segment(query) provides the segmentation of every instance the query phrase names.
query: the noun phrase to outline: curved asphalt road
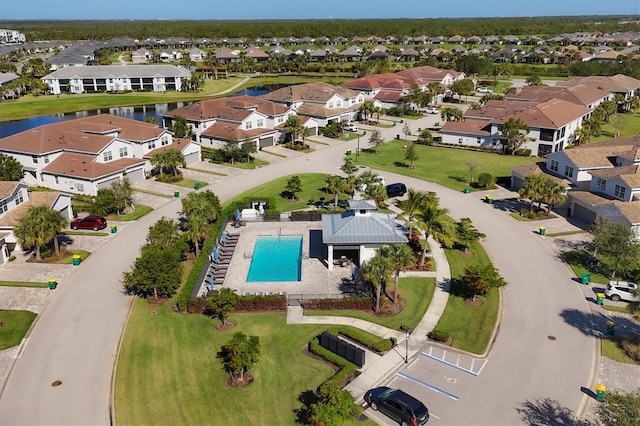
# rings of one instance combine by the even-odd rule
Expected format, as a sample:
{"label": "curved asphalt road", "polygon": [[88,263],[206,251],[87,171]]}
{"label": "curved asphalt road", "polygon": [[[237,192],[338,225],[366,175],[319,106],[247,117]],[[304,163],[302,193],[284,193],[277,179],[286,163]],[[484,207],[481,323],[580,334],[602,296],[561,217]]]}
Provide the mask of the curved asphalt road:
{"label": "curved asphalt road", "polygon": [[[582,399],[579,386],[588,386],[593,354],[593,341],[563,321],[560,314],[566,307],[586,311],[586,302],[571,280],[567,269],[539,237],[528,232],[515,221],[507,220],[498,211],[470,196],[418,180],[385,173],[388,182],[394,178],[417,189],[436,190],[444,206],[448,207],[454,217],[471,217],[478,228],[488,235],[485,246],[503,275],[510,284],[505,290],[505,310],[500,331],[489,361],[473,391],[474,398],[465,398],[465,408],[446,415],[455,424],[516,424],[522,422],[516,411],[526,400],[547,397],[574,411],[578,410]],[[147,229],[162,216],[176,217],[181,205],[177,199],[130,226],[99,249],[60,286],[49,306],[38,320],[20,357],[15,364],[0,399],[0,424],[66,424],[110,424],[110,386],[119,338],[132,298],[122,295],[120,280],[122,272],[129,269],[146,237]],[[263,182],[288,174],[314,172],[338,174],[345,149],[356,149],[356,140],[322,148],[312,153],[231,177],[208,187],[223,200]],[[392,139],[399,129],[392,128],[381,131],[386,140]],[[423,121],[411,123],[412,127],[426,126]],[[62,380],[62,386],[51,387],[54,380]],[[548,334],[559,338],[553,342],[545,339]],[[361,147],[365,147],[368,139],[362,138]]]}

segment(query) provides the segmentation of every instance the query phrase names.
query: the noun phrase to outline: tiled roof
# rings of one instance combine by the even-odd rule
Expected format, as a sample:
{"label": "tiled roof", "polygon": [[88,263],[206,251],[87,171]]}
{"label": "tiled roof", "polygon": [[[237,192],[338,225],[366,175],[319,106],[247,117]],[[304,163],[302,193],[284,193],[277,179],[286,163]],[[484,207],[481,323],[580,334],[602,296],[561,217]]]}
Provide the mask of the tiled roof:
{"label": "tiled roof", "polygon": [[407,238],[404,233],[405,229],[401,223],[395,220],[389,215],[374,212],[369,216],[362,216],[356,215],[353,211],[340,214],[322,214],[322,226],[323,242],[327,244],[382,244],[407,243]]}
{"label": "tiled roof", "polygon": [[330,109],[326,108],[322,105],[305,103],[297,109],[300,115],[305,115],[313,117],[320,117],[324,118],[333,117],[341,114],[345,112],[352,111],[354,108],[336,108]]}
{"label": "tiled roof", "polygon": [[628,202],[614,201],[613,204],[629,221],[632,224],[640,224],[640,201],[632,201]]}
{"label": "tiled roof", "polygon": [[172,144],[167,145],[159,147],[146,153],[142,158],[149,159],[156,153],[168,150],[169,149],[177,149],[181,151],[188,147],[188,145],[192,143],[191,139],[185,138],[174,138]]}
{"label": "tiled roof", "polygon": [[483,136],[487,136],[491,134],[487,127],[491,125],[491,121],[487,120],[479,119],[467,119],[463,121],[449,121],[445,122],[442,128],[443,131],[447,132],[464,133],[474,135]]}
{"label": "tiled roof", "polygon": [[531,127],[536,128],[546,128],[559,129],[567,124],[584,116],[592,112],[589,108],[559,99],[554,98],[544,102],[539,102],[523,100],[490,100],[479,110],[467,110],[464,115],[467,117],[479,117],[490,118],[499,123],[503,123],[512,117],[518,118]]}
{"label": "tiled roof", "polygon": [[228,121],[240,122],[247,118],[254,110],[270,117],[287,114],[289,108],[277,103],[251,96],[243,95],[244,96],[222,98],[206,100],[192,103],[186,106],[172,110],[162,116],[169,117],[181,116],[189,120],[197,121],[208,120],[217,118]]}
{"label": "tiled roof", "polygon": [[29,199],[8,212],[0,218],[0,226],[8,227],[12,227],[17,225],[22,217],[32,208],[41,206],[52,207],[57,199],[60,195],[60,192],[54,191],[35,191],[29,193]]}
{"label": "tiled roof", "polygon": [[595,168],[607,168],[614,167],[613,158],[621,155],[628,158],[630,152],[636,152],[640,147],[640,136],[615,139],[610,141],[602,142],[580,146],[562,151],[576,166],[582,169]]}
{"label": "tiled roof", "polygon": [[579,84],[583,84],[611,92],[629,92],[634,90],[640,88],[640,80],[622,74],[618,74],[610,77],[604,76],[572,77],[563,82],[558,82],[558,85],[567,85],[569,86]]}
{"label": "tiled roof", "polygon": [[230,139],[234,139],[238,141],[242,141],[246,139],[254,138],[262,135],[273,134],[276,130],[264,128],[254,128],[249,130],[238,128],[238,126],[230,123],[221,122],[217,122],[212,125],[202,132],[201,136],[209,136],[218,139],[222,139],[226,140]]}
{"label": "tiled roof", "polygon": [[525,86],[520,89],[517,94],[513,95],[512,98],[528,99],[543,102],[555,98],[585,106],[589,105],[606,97],[611,95],[609,92],[582,84],[567,87],[557,86]]}
{"label": "tiled roof", "polygon": [[591,192],[585,191],[572,191],[574,190],[568,192],[568,195],[571,197],[584,202],[593,206],[596,206],[610,204],[613,199],[602,194],[596,194]]}
{"label": "tiled roof", "polygon": [[596,177],[605,178],[605,179],[620,176],[631,174],[636,174],[640,166],[623,166],[621,167],[614,167],[605,169],[601,169],[590,171],[591,175]]}
{"label": "tiled roof", "polygon": [[335,86],[324,82],[313,82],[285,87],[266,94],[260,97],[269,100],[279,102],[290,102],[305,101],[326,102],[336,94],[346,99],[357,97],[359,92],[354,90],[339,86]]}
{"label": "tiled roof", "polygon": [[381,90],[375,95],[373,99],[379,100],[385,102],[396,102],[400,101],[403,97],[402,92],[398,91]]}
{"label": "tiled roof", "polygon": [[151,139],[156,138],[166,131],[153,124],[106,114],[101,114],[37,127],[0,139],[0,150],[32,154],[41,154],[63,150],[91,153],[97,153],[111,142],[115,137],[110,134],[117,134],[119,138],[134,142],[141,142]]}
{"label": "tiled roof", "polygon": [[359,90],[392,89],[399,91],[410,88],[411,82],[409,79],[393,73],[385,73],[381,74],[375,74],[362,77],[342,84],[343,87]]}
{"label": "tiled roof", "polygon": [[0,201],[8,198],[11,197],[20,183],[21,182],[13,181],[0,181]]}
{"label": "tiled roof", "polygon": [[65,152],[46,166],[43,170],[45,172],[62,176],[70,176],[84,178],[90,180],[117,173],[137,165],[143,165],[146,160],[133,158],[123,158],[105,163],[100,163],[95,161],[95,156]]}
{"label": "tiled roof", "polygon": [[541,175],[543,174],[556,182],[561,184],[565,188],[569,188],[573,186],[572,182],[568,180],[554,175],[549,172],[546,168],[545,162],[539,162],[537,163],[529,163],[518,165],[511,167],[511,170],[514,171],[524,177],[532,175]]}

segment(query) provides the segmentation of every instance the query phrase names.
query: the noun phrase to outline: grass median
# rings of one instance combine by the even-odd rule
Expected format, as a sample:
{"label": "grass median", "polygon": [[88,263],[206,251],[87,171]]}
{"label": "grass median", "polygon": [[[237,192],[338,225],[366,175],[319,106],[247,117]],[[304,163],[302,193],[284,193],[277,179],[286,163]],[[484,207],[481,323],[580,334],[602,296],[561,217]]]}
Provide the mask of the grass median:
{"label": "grass median", "polygon": [[[468,186],[469,174],[469,163],[473,162],[477,165],[476,178],[479,173],[489,173],[495,177],[503,177],[510,176],[510,167],[521,164],[534,163],[540,159],[533,157],[524,157],[504,155],[451,148],[416,145],[416,151],[418,158],[414,163],[414,169],[409,169],[408,164],[404,158],[406,142],[394,140],[386,143],[379,147],[377,155],[370,150],[362,151],[358,157],[357,163],[373,168],[409,176],[437,183],[456,190],[462,190]],[[368,142],[368,138],[364,142],[363,146]]]}
{"label": "grass median", "polygon": [[[461,296],[450,294],[445,310],[434,330],[447,332],[453,339],[452,346],[465,351],[477,354],[481,354],[485,352],[489,345],[498,316],[500,297],[499,291],[495,289],[489,291],[486,296],[478,296],[477,299],[483,302],[478,306],[471,304]],[[473,265],[491,263],[481,244],[476,242],[470,245],[469,253],[465,254],[457,250],[445,250],[451,272],[452,279],[460,278],[464,273],[465,267]]]}
{"label": "grass median", "polygon": [[0,330],[0,350],[2,350],[19,345],[29,329],[37,314],[30,311],[18,310],[0,310],[0,320],[2,323]]}

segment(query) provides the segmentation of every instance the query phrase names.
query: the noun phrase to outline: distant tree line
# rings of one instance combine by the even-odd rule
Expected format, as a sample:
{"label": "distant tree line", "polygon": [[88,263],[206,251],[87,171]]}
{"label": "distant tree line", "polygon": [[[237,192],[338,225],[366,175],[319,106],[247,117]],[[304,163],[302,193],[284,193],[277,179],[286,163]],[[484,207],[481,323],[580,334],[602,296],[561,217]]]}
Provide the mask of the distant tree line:
{"label": "distant tree line", "polygon": [[598,31],[605,32],[634,30],[634,24],[619,24],[627,17],[619,16],[585,16],[581,17],[528,17],[506,18],[422,19],[300,20],[258,20],[226,21],[187,20],[177,21],[0,21],[0,27],[15,29],[25,34],[27,40],[106,40],[116,37],[130,37],[142,40],[152,36],[162,38],[173,37],[202,38],[241,37],[252,38],[261,37],[310,36],[345,37],[377,35],[382,37],[392,35],[399,38],[405,35],[452,36],[457,34],[467,37],[473,35],[482,36],[508,34],[555,34],[582,31]]}

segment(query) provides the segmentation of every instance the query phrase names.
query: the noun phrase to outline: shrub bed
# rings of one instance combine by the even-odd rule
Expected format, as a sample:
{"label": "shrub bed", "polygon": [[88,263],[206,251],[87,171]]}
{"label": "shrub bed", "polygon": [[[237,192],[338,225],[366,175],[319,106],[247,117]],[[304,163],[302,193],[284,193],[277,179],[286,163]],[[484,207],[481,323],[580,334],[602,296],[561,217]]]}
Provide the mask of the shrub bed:
{"label": "shrub bed", "polygon": [[234,308],[234,312],[277,311],[286,311],[287,307],[287,301],[286,296],[280,295],[256,296],[252,295],[250,296],[240,296]]}
{"label": "shrub bed", "polygon": [[371,310],[372,306],[372,302],[370,298],[364,297],[349,297],[351,298],[337,299],[315,299],[303,302],[303,308],[311,310],[342,310],[346,309],[361,310]]}
{"label": "shrub bed", "polygon": [[388,351],[398,344],[395,338],[386,339],[381,338],[370,333],[357,329],[349,327],[350,328],[340,328],[328,330],[326,331],[335,336],[341,335],[360,344],[377,353],[383,353]]}
{"label": "shrub bed", "polygon": [[322,347],[319,342],[319,339],[316,335],[309,343],[309,351],[330,363],[338,367],[339,369],[335,374],[320,385],[319,388],[327,385],[332,382],[334,382],[341,388],[354,378],[358,368],[352,363],[328,350]]}

